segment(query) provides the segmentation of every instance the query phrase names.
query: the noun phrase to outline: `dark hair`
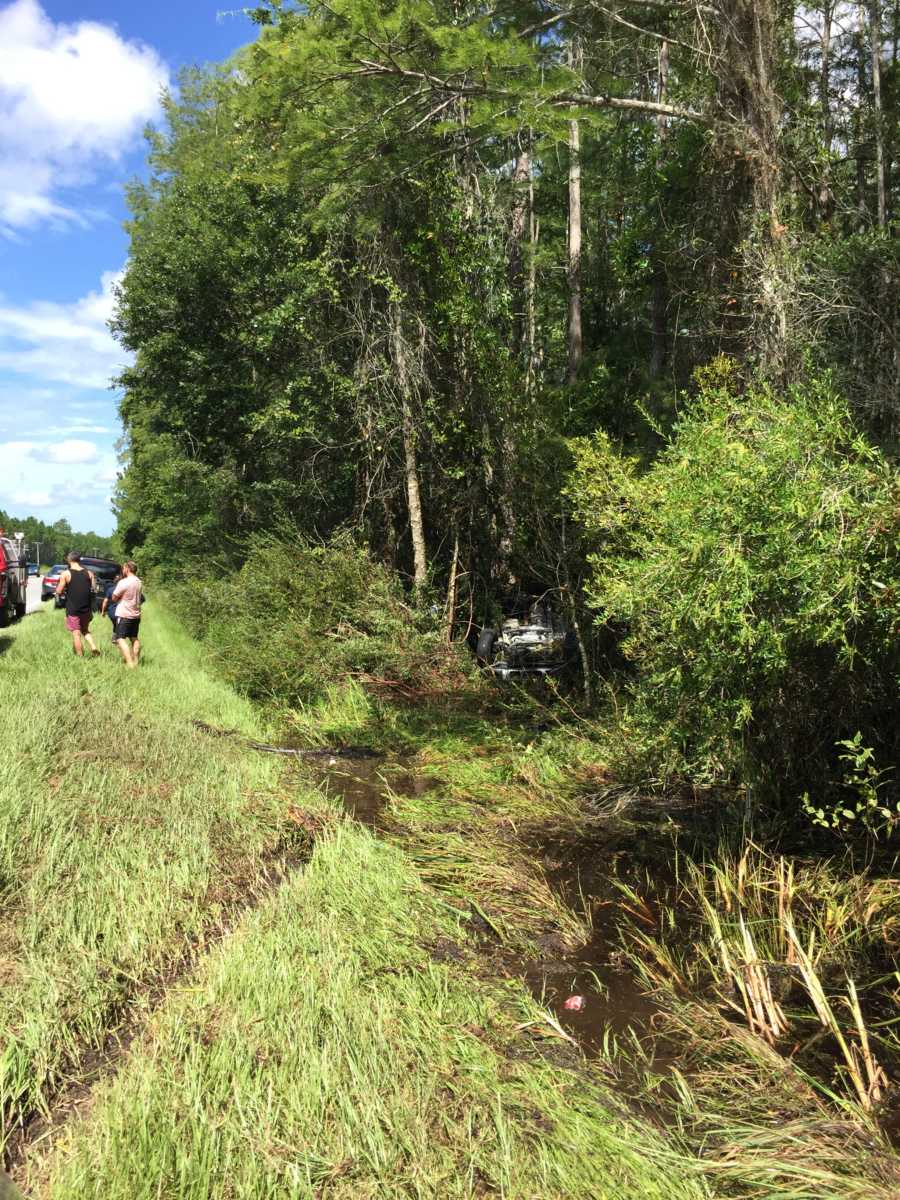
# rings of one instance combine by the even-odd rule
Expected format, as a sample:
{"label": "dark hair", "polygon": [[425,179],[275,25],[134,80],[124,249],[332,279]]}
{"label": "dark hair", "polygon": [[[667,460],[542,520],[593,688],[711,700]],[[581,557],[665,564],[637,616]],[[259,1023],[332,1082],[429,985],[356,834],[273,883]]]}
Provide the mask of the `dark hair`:
{"label": "dark hair", "polygon": [[80,562],[82,555],[80,551],[70,551],[66,556],[66,561],[71,563],[72,562]]}

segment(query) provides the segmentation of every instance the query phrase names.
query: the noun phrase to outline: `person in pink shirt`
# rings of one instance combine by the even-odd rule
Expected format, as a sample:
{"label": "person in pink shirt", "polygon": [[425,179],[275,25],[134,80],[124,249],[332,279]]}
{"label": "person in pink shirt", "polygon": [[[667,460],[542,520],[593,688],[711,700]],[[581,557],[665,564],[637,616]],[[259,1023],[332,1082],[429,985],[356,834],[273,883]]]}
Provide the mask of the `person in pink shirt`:
{"label": "person in pink shirt", "polygon": [[136,564],[131,560],[123,565],[123,577],[116,586],[110,598],[110,603],[116,603],[116,643],[127,667],[134,668],[139,665],[141,649],[139,634],[141,616],[142,592],[142,584],[136,572]]}

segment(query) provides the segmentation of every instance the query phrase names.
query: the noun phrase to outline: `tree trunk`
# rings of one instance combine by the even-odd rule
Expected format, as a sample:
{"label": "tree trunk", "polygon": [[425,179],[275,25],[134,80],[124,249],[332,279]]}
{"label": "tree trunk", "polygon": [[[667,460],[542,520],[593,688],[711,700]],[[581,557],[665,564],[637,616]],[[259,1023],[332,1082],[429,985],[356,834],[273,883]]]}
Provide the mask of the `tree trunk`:
{"label": "tree trunk", "polygon": [[416,440],[411,403],[411,392],[406,345],[403,338],[402,315],[399,304],[392,302],[390,306],[392,352],[401,404],[401,425],[405,467],[405,477],[414,565],[413,582],[417,592],[424,588],[427,580],[427,557],[416,450]]}
{"label": "tree trunk", "polygon": [[531,166],[530,153],[520,147],[512,175],[513,195],[510,229],[510,243],[508,255],[508,272],[513,311],[511,350],[518,356],[525,350],[527,337],[527,315],[521,306],[527,303],[525,280],[525,256],[524,245],[528,226],[529,206],[528,202],[531,177]]}
{"label": "tree trunk", "polygon": [[866,90],[864,50],[864,16],[860,10],[860,22],[857,38],[857,81],[858,101],[855,112],[856,160],[857,205],[860,229],[864,229],[867,223],[868,208],[866,194],[866,182],[864,156],[863,100]]}
{"label": "tree trunk", "polygon": [[459,539],[458,531],[454,539],[454,546],[448,583],[445,616],[445,639],[448,644],[452,642],[455,623],[458,598]]}
{"label": "tree trunk", "polygon": [[833,126],[830,97],[831,41],[833,18],[833,2],[826,0],[822,12],[823,22],[820,43],[819,99],[821,112],[822,133],[826,155],[820,180],[817,200],[818,216],[821,221],[829,221],[833,213],[834,203],[831,185],[829,157],[832,151],[833,139]]}
{"label": "tree trunk", "polygon": [[[662,232],[662,212],[660,211],[657,222],[657,233],[652,254],[652,347],[650,367],[651,378],[660,378],[665,368],[668,345],[667,315],[668,311],[668,281],[664,262],[658,247]],[[666,102],[668,71],[668,42],[664,40],[660,43],[658,63],[658,99],[661,104]],[[667,134],[667,118],[661,115],[656,118],[658,146],[657,155],[657,169],[661,168],[663,159],[663,149]],[[661,197],[657,197],[656,203],[661,206]]]}
{"label": "tree trunk", "polygon": [[534,206],[534,185],[533,172],[529,172],[528,201],[528,221],[529,249],[527,273],[526,312],[526,349],[527,355],[526,386],[529,396],[534,390],[537,368],[536,347],[536,318],[535,314],[536,296],[536,257],[539,232]]}
{"label": "tree trunk", "polygon": [[884,132],[881,84],[881,62],[882,40],[880,0],[869,0],[869,28],[872,70],[873,92],[877,217],[879,228],[885,229],[887,225],[887,208],[885,178]]}
{"label": "tree trunk", "polygon": [[718,78],[725,110],[749,135],[746,150],[736,161],[736,190],[746,210],[745,224],[747,233],[742,251],[744,262],[744,289],[749,299],[744,315],[748,331],[748,348],[766,373],[777,377],[784,373],[787,344],[787,296],[790,285],[786,274],[785,251],[780,241],[785,228],[778,221],[779,169],[778,129],[783,111],[773,83],[777,45],[777,0],[719,0],[723,34],[723,69]]}
{"label": "tree trunk", "polygon": [[[568,382],[573,385],[577,379],[583,352],[581,276],[582,233],[580,135],[578,120],[572,120],[569,124],[568,233],[567,258],[568,305]],[[580,71],[582,66],[582,54],[579,40],[573,36],[569,54],[572,71]]]}

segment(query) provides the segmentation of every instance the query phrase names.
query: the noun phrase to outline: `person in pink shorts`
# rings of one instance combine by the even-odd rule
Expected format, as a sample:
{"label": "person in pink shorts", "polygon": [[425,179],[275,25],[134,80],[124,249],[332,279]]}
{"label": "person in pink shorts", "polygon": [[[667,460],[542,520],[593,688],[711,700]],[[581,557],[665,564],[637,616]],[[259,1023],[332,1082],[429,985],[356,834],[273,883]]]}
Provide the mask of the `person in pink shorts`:
{"label": "person in pink shorts", "polygon": [[73,649],[76,655],[80,657],[84,656],[82,636],[87,643],[93,656],[97,656],[100,652],[90,633],[89,628],[92,617],[92,600],[95,583],[93,574],[81,566],[81,553],[71,551],[67,556],[68,568],[60,577],[56,590],[57,597],[65,594],[66,604],[66,627],[72,633]]}

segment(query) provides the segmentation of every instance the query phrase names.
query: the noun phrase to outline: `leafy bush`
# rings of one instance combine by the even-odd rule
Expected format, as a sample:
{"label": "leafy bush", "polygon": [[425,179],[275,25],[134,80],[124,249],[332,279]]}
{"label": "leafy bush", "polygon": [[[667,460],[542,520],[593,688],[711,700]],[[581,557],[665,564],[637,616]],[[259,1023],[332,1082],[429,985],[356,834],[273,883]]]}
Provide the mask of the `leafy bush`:
{"label": "leafy bush", "polygon": [[328,684],[348,675],[371,673],[413,683],[427,668],[441,640],[436,630],[428,630],[405,603],[397,578],[346,536],[320,545],[283,537],[254,538],[241,568],[182,588],[176,598],[181,611],[190,612],[193,628],[200,633],[222,674],[239,689],[254,697],[300,704],[320,696]]}
{"label": "leafy bush", "polygon": [[763,387],[736,396],[733,363],[720,358],[698,373],[699,394],[680,418],[662,455],[645,475],[620,456],[603,434],[574,443],[575,467],[568,490],[580,518],[595,541],[590,598],[603,620],[624,621],[628,630],[623,649],[636,668],[624,728],[650,749],[657,770],[710,778],[742,773],[774,794],[794,795],[843,787],[839,743],[860,734],[880,766],[893,762],[898,748],[898,619],[900,615],[900,553],[897,536],[900,490],[897,472],[855,428],[847,407],[825,379],[799,386],[781,398]]}

